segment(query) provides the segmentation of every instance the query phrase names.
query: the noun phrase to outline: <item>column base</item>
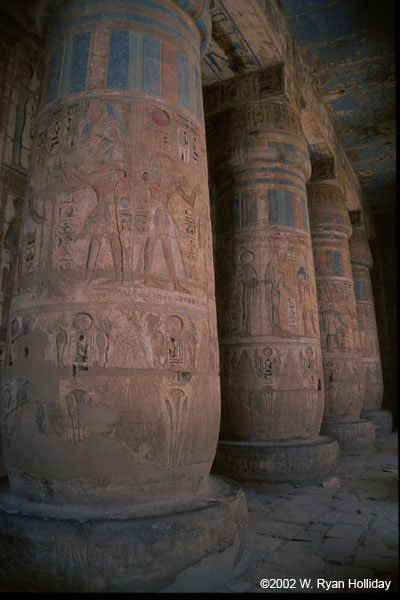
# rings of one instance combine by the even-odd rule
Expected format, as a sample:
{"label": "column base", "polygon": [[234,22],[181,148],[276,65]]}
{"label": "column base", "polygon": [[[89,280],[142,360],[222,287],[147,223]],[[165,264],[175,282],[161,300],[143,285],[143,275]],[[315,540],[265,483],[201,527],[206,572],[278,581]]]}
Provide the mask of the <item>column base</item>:
{"label": "column base", "polygon": [[256,489],[268,491],[270,484],[290,484],[296,487],[319,484],[337,475],[339,455],[339,448],[336,440],[330,437],[316,436],[307,440],[300,439],[278,442],[219,441],[212,471],[235,479],[245,486],[255,487]]}
{"label": "column base", "polygon": [[211,476],[207,490],[201,494],[187,497],[184,501],[159,504],[152,502],[143,505],[110,507],[73,506],[41,504],[15,497],[9,492],[8,485],[0,490],[0,576],[2,591],[21,592],[214,592],[228,583],[241,556],[247,539],[248,515],[244,493],[236,483],[224,478]]}
{"label": "column base", "polygon": [[372,422],[375,428],[376,436],[381,436],[391,432],[393,425],[393,420],[391,411],[385,410],[373,410],[371,411],[362,411],[361,416],[366,419]]}
{"label": "column base", "polygon": [[370,449],[374,446],[376,437],[374,427],[370,420],[363,419],[351,421],[344,421],[340,422],[334,421],[331,422],[323,421],[321,427],[321,435],[329,435],[337,439],[341,452],[364,450]]}

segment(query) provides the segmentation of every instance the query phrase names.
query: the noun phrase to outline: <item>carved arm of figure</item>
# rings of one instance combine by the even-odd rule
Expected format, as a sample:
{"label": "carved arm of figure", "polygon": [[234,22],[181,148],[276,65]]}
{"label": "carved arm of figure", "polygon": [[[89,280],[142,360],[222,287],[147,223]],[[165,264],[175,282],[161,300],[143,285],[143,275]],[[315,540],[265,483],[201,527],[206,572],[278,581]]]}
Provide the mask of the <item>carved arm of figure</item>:
{"label": "carved arm of figure", "polygon": [[198,183],[194,188],[191,193],[190,198],[183,188],[187,186],[187,184],[185,176],[183,176],[174,184],[175,188],[174,192],[175,191],[179,192],[180,196],[193,208],[196,200],[196,196],[200,191],[200,187]]}
{"label": "carved arm of figure", "polygon": [[340,327],[339,332],[342,334],[344,334],[346,330],[346,325],[341,318],[340,314],[338,313],[336,313],[336,317]]}

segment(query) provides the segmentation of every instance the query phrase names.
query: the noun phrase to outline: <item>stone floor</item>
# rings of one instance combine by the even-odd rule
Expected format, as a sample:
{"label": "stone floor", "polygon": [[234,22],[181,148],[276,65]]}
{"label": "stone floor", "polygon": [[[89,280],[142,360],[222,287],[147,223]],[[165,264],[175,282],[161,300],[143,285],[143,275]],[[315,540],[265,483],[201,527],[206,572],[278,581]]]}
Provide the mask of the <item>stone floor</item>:
{"label": "stone floor", "polygon": [[[341,456],[339,476],[322,485],[295,489],[287,487],[261,493],[251,488],[245,489],[249,510],[249,535],[245,556],[230,583],[218,592],[229,593],[279,592],[284,593],[352,593],[379,592],[383,595],[390,595],[398,589],[398,472],[397,431],[377,439],[375,449]],[[388,590],[373,587],[390,582]],[[262,589],[261,580],[266,580]]]}

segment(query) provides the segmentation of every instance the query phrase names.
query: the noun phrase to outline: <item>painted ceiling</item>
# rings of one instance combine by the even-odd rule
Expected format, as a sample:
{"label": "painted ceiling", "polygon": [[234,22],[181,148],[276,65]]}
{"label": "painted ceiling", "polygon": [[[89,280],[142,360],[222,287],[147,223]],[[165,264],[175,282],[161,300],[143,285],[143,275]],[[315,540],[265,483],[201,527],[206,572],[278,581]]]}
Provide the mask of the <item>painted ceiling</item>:
{"label": "painted ceiling", "polygon": [[319,91],[324,97],[337,133],[358,177],[365,196],[371,206],[377,210],[387,208],[395,201],[394,193],[396,165],[395,118],[395,2],[390,0],[279,0],[300,51],[316,79]]}
{"label": "painted ceiling", "polygon": [[[358,178],[365,198],[374,210],[394,210],[396,164],[395,123],[395,0],[276,0],[295,42],[298,52],[307,66],[314,86],[324,100],[332,123]],[[203,60],[202,73],[205,84],[264,67],[278,58],[265,30],[273,18],[271,8],[272,0],[210,0],[213,29],[211,45]],[[261,25],[257,12],[266,19]],[[291,51],[293,45],[289,42],[286,48]]]}

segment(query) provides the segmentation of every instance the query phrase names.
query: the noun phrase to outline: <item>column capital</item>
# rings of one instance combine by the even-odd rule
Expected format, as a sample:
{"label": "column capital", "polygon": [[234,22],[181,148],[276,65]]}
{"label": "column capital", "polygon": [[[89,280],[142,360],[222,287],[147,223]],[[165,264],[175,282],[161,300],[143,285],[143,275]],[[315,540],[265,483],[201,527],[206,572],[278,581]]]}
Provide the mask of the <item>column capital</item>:
{"label": "column capital", "polygon": [[252,73],[236,76],[220,82],[207,86],[204,91],[205,114],[208,116],[234,108],[240,105],[252,103],[265,103],[269,101],[279,102],[290,105],[294,110],[299,110],[299,102],[293,89],[292,81],[286,68],[283,63],[278,63]]}
{"label": "column capital", "polygon": [[[158,0],[151,4],[166,7],[176,5],[188,16],[192,18],[199,33],[200,37],[200,53],[202,54],[207,50],[211,36],[211,17],[208,0]],[[104,0],[38,0],[36,8],[36,24],[39,34],[45,33],[49,18],[59,10],[70,5],[78,11],[90,6],[91,10],[98,4],[105,4]],[[143,0],[119,0],[118,5],[125,4],[134,8],[151,8],[150,3]],[[103,9],[99,6],[100,11]]]}
{"label": "column capital", "polygon": [[373,265],[373,260],[369,245],[367,236],[363,228],[353,228],[353,232],[349,240],[349,244],[350,254],[352,264],[357,265],[364,266],[371,269]]}
{"label": "column capital", "polygon": [[327,156],[327,157],[316,159],[311,159],[311,164],[312,170],[311,172],[310,183],[319,182],[335,182],[336,178],[336,170],[335,160],[333,156]]}
{"label": "column capital", "polygon": [[344,233],[348,239],[351,236],[352,228],[343,193],[338,186],[322,183],[309,183],[307,186],[307,195],[310,218],[310,222],[311,230],[327,230],[338,233]]}

